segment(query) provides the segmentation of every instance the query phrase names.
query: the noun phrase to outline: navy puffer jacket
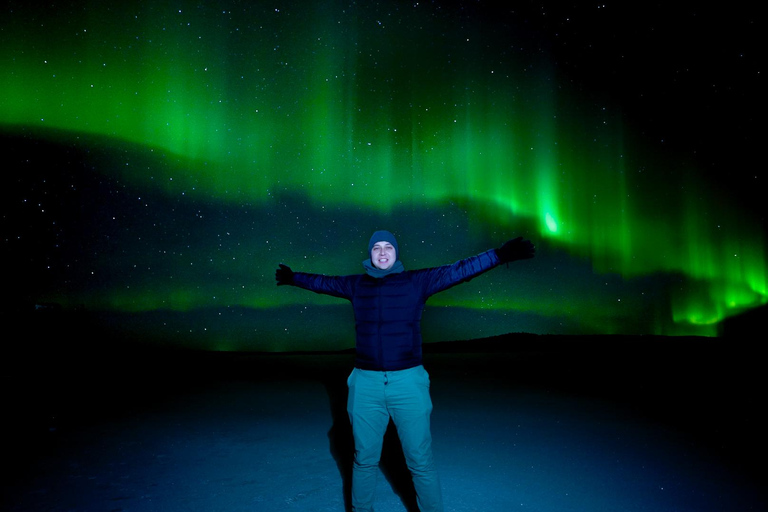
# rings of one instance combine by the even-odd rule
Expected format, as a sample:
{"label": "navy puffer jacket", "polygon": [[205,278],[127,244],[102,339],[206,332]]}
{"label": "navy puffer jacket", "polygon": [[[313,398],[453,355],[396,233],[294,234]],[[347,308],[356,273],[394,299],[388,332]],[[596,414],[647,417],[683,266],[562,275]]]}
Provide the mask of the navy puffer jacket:
{"label": "navy puffer jacket", "polygon": [[453,264],[432,268],[390,274],[382,278],[374,278],[367,274],[343,276],[329,276],[298,272],[294,274],[293,285],[309,290],[350,300],[353,306],[356,324],[356,367],[367,370],[390,371],[406,369],[422,364],[422,339],[420,329],[421,316],[426,301],[430,296],[474,277],[495,267],[500,263],[494,249],[475,256],[461,260]]}

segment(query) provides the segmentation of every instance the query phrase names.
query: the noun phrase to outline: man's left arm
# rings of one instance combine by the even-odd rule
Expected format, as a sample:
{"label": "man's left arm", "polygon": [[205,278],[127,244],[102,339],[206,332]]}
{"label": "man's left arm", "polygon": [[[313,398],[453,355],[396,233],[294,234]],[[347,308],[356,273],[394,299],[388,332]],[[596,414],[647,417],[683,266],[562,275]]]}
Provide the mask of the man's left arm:
{"label": "man's left arm", "polygon": [[460,260],[452,264],[434,268],[428,270],[427,296],[437,293],[460,283],[468,281],[477,276],[494,268],[499,265],[523,259],[531,259],[535,253],[535,246],[528,240],[519,237],[505,243],[501,247],[484,252],[475,256]]}

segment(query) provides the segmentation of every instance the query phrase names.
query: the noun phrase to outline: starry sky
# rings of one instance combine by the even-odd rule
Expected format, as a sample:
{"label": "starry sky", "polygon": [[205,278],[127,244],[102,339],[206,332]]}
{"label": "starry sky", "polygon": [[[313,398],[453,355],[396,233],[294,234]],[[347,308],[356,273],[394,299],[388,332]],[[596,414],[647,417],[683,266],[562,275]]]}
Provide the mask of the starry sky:
{"label": "starry sky", "polygon": [[589,3],[450,1],[199,2],[166,0],[110,3],[83,0],[51,3],[44,10],[24,1],[5,1],[0,18],[0,129],[4,158],[2,178],[2,254],[7,272],[4,309],[46,303],[97,313],[115,329],[164,343],[214,350],[331,350],[353,346],[352,310],[346,302],[274,284],[274,268],[282,262],[299,271],[333,274],[359,273],[371,232],[387,228],[397,235],[404,265],[412,269],[449,263],[499,245],[518,234],[536,242],[537,258],[504,266],[430,299],[422,321],[426,341],[475,338],[507,333],[717,335],[724,320],[765,305],[767,294],[764,198],[767,191],[756,124],[764,119],[762,17],[746,5],[680,7],[634,2]]}

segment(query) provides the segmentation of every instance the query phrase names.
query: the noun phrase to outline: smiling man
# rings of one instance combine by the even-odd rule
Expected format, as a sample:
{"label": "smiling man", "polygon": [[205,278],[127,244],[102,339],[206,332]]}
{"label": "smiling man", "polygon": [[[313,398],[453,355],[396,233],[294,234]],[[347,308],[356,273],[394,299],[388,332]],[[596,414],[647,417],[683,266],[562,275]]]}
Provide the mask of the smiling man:
{"label": "smiling man", "polygon": [[406,272],[401,261],[397,241],[390,231],[376,231],[369,240],[367,260],[362,261],[366,274],[338,276],[293,272],[288,266],[281,264],[276,272],[277,285],[292,285],[316,292],[350,300],[354,310],[356,326],[356,350],[355,367],[348,379],[349,392],[347,408],[355,442],[352,483],[352,511],[357,512],[372,512],[383,439],[390,417],[394,422],[413,481],[420,512],[443,512],[442,494],[432,455],[430,421],[432,405],[429,389],[429,377],[422,364],[422,342],[420,322],[425,302],[430,296],[483,273],[503,263],[534,257],[535,250],[532,243],[519,237],[501,246],[449,265]]}
{"label": "smiling man", "polygon": [[371,251],[371,260],[376,267],[382,270],[388,270],[395,262],[395,251],[394,246],[390,243],[385,241],[381,241],[375,243]]}

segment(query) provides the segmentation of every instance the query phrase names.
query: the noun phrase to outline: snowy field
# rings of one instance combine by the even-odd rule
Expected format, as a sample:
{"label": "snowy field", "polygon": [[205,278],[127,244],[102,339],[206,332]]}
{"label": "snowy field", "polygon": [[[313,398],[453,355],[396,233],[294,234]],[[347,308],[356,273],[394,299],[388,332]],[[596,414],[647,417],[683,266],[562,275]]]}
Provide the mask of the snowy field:
{"label": "snowy field", "polygon": [[[434,447],[448,512],[689,512],[766,510],[765,479],[755,468],[765,459],[762,381],[756,354],[733,340],[535,337],[486,344],[432,345],[424,363],[432,378]],[[87,512],[148,511],[178,512],[301,511],[346,511],[352,442],[345,411],[346,379],[354,361],[350,353],[275,355],[141,350],[106,351],[89,349],[70,353],[24,354],[3,362],[5,477],[2,509],[16,512],[75,511]],[[389,432],[386,440],[378,491],[377,512],[416,510],[396,434]]]}

